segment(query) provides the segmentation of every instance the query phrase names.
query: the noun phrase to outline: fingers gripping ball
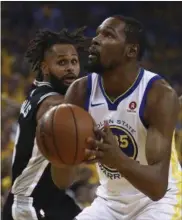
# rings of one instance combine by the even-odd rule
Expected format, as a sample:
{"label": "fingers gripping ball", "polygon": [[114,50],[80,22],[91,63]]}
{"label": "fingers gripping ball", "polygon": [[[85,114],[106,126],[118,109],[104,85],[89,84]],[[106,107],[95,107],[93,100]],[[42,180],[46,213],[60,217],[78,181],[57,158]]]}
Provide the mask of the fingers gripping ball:
{"label": "fingers gripping ball", "polygon": [[43,116],[39,121],[37,127],[36,134],[36,138],[37,144],[41,152],[45,157],[47,159],[52,163],[58,166],[64,164],[71,165],[80,163],[84,160],[85,152],[86,144],[87,146],[86,140],[89,136],[94,138],[93,126],[94,128],[94,121],[89,113],[88,113],[83,109],[77,106],[69,104],[61,104],[63,105],[56,106],[52,108],[47,112]]}

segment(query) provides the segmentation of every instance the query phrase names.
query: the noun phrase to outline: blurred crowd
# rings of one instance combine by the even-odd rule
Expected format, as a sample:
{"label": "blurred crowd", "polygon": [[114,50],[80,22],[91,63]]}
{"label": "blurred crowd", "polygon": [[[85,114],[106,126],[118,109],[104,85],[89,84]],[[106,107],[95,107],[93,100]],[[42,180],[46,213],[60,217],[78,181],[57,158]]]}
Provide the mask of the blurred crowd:
{"label": "blurred crowd", "polygon": [[[2,63],[1,68],[2,94],[1,119],[2,123],[1,138],[1,147],[2,151],[1,156],[1,179],[2,183],[1,190],[2,205],[11,184],[11,159],[13,148],[16,138],[16,122],[20,106],[25,97],[34,78],[34,73],[30,71],[28,63],[24,60],[24,56],[29,40],[34,37],[36,31],[41,28],[48,28],[55,31],[58,31],[65,27],[71,30],[85,25],[88,26],[85,34],[90,37],[94,36],[96,28],[102,20],[111,15],[118,14],[135,17],[143,23],[147,31],[147,47],[142,64],[145,67],[160,74],[169,81],[169,82],[177,92],[179,96],[182,95],[182,50],[181,46],[182,32],[182,16],[181,14],[182,2],[52,2],[48,3],[34,2],[1,2],[1,13],[2,17],[1,22],[1,59]],[[85,207],[93,200],[95,189],[98,183],[95,167],[92,166],[85,169],[85,180],[75,184],[69,193],[77,200],[81,207]],[[179,117],[179,121],[176,127],[176,138],[179,158],[182,162],[182,109]],[[81,75],[85,74],[83,67],[86,59],[81,59]]]}

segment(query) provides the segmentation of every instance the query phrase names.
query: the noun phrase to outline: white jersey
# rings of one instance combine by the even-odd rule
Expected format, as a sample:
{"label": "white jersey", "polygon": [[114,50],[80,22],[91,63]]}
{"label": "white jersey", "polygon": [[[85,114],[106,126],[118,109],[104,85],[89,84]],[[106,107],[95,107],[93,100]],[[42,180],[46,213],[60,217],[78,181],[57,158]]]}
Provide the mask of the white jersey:
{"label": "white jersey", "polygon": [[[161,78],[160,76],[147,70],[141,69],[137,78],[133,84],[125,93],[118,97],[115,101],[111,101],[104,91],[101,77],[97,74],[93,73],[88,76],[88,90],[87,109],[96,122],[99,129],[102,129],[104,125],[104,121],[107,120],[113,133],[117,138],[120,149],[129,157],[137,161],[143,165],[147,165],[146,152],[145,148],[147,135],[147,125],[144,120],[144,111],[148,92],[153,82]],[[137,189],[120,174],[117,170],[98,163],[97,168],[100,181],[100,185],[97,190],[97,195],[100,197],[109,201],[119,201],[126,204],[145,197],[147,197]],[[182,183],[181,178],[181,168],[178,162],[174,144],[173,145],[172,152],[169,175],[168,193],[172,192],[176,194],[176,204],[180,202],[181,195],[180,188]]]}

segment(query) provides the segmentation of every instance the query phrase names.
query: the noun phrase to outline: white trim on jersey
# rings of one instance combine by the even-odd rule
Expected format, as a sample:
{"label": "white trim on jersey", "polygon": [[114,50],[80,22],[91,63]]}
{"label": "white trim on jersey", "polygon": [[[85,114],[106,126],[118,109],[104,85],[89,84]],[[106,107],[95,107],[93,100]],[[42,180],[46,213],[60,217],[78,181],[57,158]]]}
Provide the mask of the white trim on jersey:
{"label": "white trim on jersey", "polygon": [[20,127],[18,123],[17,128],[15,140],[15,146],[13,150],[12,161],[12,166],[13,164],[15,159],[16,151],[16,145],[17,145],[20,134]]}
{"label": "white trim on jersey", "polygon": [[52,87],[50,83],[48,82],[41,81],[35,80],[34,80],[33,84],[39,87],[39,86],[43,86],[46,85]]}
{"label": "white trim on jersey", "polygon": [[31,98],[33,94],[33,93],[37,90],[35,89],[31,91],[30,96]]}
{"label": "white trim on jersey", "polygon": [[51,92],[49,93],[48,93],[42,96],[38,102],[38,104],[44,99],[49,96],[55,95],[59,95],[59,93],[55,92]]}
{"label": "white trim on jersey", "polygon": [[[23,191],[23,195],[28,196],[30,196],[38,182],[45,169],[49,162],[43,157],[38,149],[37,142],[36,144],[36,139],[34,139],[34,143],[33,150],[31,157],[26,167],[23,171],[16,179],[12,187],[12,193],[15,194],[19,193],[20,192],[22,193]],[[28,171],[34,166],[36,166],[36,161],[38,157],[42,157],[42,162],[38,162],[43,164],[36,170],[36,175],[32,182],[32,178],[29,179],[29,180],[27,184],[25,180],[25,185],[23,186],[18,190],[19,186],[20,188],[19,182],[22,182],[22,179],[24,179],[24,176],[30,175],[32,174],[31,171]],[[38,163],[37,166],[39,165]],[[29,172],[30,174],[27,173]],[[33,174],[32,176],[34,176]],[[34,168],[35,170],[35,167]]]}
{"label": "white trim on jersey", "polygon": [[[33,206],[33,198],[31,197],[25,197],[14,195],[14,201],[12,207],[12,214],[13,220],[38,220],[38,218],[34,207]],[[22,209],[27,211],[25,213],[21,211],[23,210]]]}
{"label": "white trim on jersey", "polygon": [[[29,187],[25,194],[25,196],[30,196],[38,182],[42,174],[49,162],[45,159],[45,160],[37,171],[37,173],[34,179],[33,179],[32,183]],[[34,151],[28,165],[26,166],[28,167],[32,165],[37,158],[38,152],[39,151],[38,148],[36,141],[36,138],[34,141],[34,148],[33,152]]]}
{"label": "white trim on jersey", "polygon": [[13,220],[16,220],[17,218],[16,214],[17,204],[17,200],[14,200],[12,207],[12,214]]}
{"label": "white trim on jersey", "polygon": [[[35,138],[34,140],[34,145],[32,150],[32,154],[29,160],[27,165],[22,172],[15,180],[13,184],[11,192],[14,194],[19,194],[23,195],[30,196],[36,186],[42,175],[45,169],[49,162],[45,159],[38,149],[38,148]],[[59,94],[55,92],[51,92],[42,96],[39,101],[38,104],[46,98],[46,97],[54,95],[55,95]],[[13,162],[16,155],[16,146],[15,144],[14,151]],[[17,136],[18,134],[20,132],[17,132]]]}
{"label": "white trim on jersey", "polygon": [[29,206],[28,206],[30,209],[32,217],[33,220],[38,220],[37,215],[35,209],[32,204],[33,203],[30,199],[29,201]]}

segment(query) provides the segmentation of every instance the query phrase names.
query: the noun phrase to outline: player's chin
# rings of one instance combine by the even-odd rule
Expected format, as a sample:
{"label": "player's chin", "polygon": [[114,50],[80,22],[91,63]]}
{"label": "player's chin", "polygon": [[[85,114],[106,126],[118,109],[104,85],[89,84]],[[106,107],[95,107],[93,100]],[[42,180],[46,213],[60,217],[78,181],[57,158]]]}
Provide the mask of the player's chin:
{"label": "player's chin", "polygon": [[99,58],[95,56],[94,59],[90,58],[89,57],[88,62],[85,67],[87,71],[92,72],[97,72],[98,69],[100,69],[100,65],[101,66]]}
{"label": "player's chin", "polygon": [[64,86],[68,88],[75,80],[64,80]]}
{"label": "player's chin", "polygon": [[92,72],[94,72],[100,75],[103,75],[104,69],[101,63],[100,64],[100,60],[99,62],[89,63],[88,64],[86,67],[87,71],[91,73]]}

